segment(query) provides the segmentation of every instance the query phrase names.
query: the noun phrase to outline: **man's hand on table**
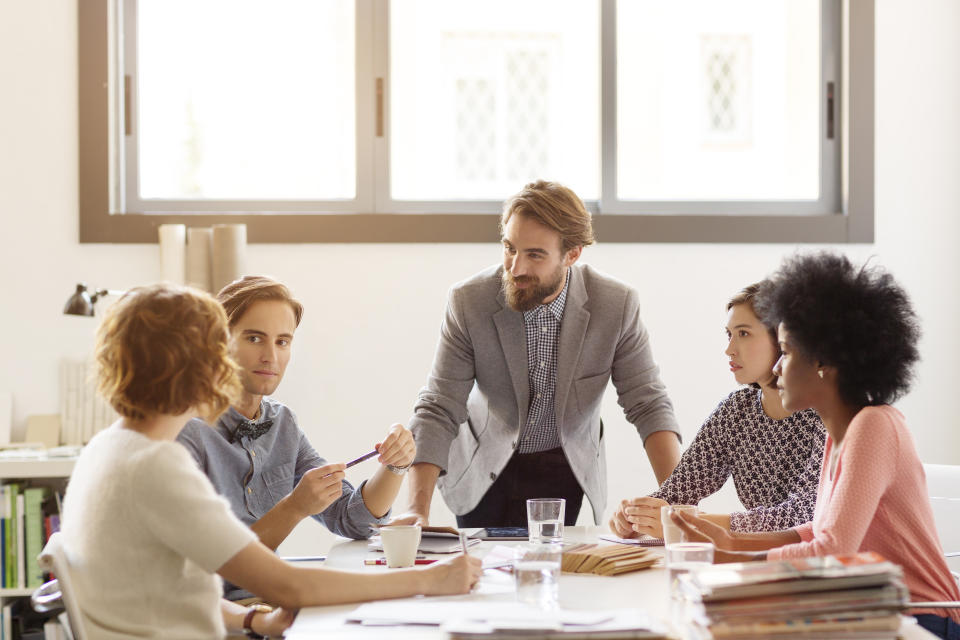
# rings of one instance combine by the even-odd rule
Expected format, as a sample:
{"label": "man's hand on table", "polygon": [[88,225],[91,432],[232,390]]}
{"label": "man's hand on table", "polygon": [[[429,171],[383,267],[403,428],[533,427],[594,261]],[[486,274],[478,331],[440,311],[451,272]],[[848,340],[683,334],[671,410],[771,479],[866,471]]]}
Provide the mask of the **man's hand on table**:
{"label": "man's hand on table", "polygon": [[399,514],[388,522],[387,525],[418,525],[424,527],[429,525],[428,517],[422,514],[409,511],[404,513]]}

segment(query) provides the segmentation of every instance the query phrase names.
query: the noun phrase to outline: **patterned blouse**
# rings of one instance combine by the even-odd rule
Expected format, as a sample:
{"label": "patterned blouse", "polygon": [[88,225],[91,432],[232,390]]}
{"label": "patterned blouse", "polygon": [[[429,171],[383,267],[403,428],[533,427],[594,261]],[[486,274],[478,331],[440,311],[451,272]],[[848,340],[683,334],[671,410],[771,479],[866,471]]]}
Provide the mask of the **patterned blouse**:
{"label": "patterned blouse", "polygon": [[770,531],[783,530],[811,521],[813,517],[826,433],[818,414],[809,408],[781,420],[773,420],[762,409],[760,389],[744,386],[724,399],[706,420],[671,475],[652,496],[673,504],[694,504],[718,491],[732,474],[739,499],[747,511],[731,513],[731,531]]}

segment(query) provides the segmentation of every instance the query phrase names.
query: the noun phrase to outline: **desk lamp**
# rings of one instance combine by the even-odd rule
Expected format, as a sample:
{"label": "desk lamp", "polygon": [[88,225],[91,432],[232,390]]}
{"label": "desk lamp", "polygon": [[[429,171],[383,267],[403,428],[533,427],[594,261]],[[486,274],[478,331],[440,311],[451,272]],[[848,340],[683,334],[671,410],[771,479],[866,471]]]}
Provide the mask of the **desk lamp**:
{"label": "desk lamp", "polygon": [[69,298],[64,308],[63,313],[67,315],[94,316],[94,305],[99,299],[108,295],[123,295],[123,291],[103,289],[95,290],[93,294],[88,293],[88,289],[86,283],[77,283],[76,290]]}

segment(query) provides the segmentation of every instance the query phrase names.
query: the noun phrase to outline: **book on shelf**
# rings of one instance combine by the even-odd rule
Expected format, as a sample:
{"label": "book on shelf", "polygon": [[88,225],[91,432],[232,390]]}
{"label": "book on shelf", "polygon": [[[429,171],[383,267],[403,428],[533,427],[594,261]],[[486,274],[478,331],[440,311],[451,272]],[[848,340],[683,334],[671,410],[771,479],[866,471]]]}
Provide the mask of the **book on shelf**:
{"label": "book on shelf", "polygon": [[96,432],[108,426],[118,418],[117,414],[96,391],[94,380],[92,375],[93,363],[88,359],[63,358],[60,364],[60,389],[61,443],[72,445],[84,444],[89,441]]}
{"label": "book on shelf", "polygon": [[16,498],[19,493],[19,483],[8,483],[3,486],[3,494],[5,506],[5,516],[4,521],[5,525],[3,553],[6,561],[6,571],[4,584],[5,588],[16,588],[18,584],[17,559],[16,547],[17,537],[17,502]]}
{"label": "book on shelf", "polygon": [[25,587],[33,589],[40,587],[43,583],[44,574],[36,559],[40,555],[45,541],[44,532],[44,517],[42,506],[48,490],[42,487],[29,487],[24,490],[24,524],[25,536],[24,540],[25,564]]}
{"label": "book on shelf", "polygon": [[8,602],[0,610],[0,631],[2,631],[2,636],[3,640],[13,640],[13,604]]}
{"label": "book on shelf", "polygon": [[51,495],[50,488],[41,486],[31,486],[16,482],[0,484],[0,588],[13,589],[35,589],[43,584],[45,575],[39,565],[37,558],[52,533],[59,530],[59,503]]}
{"label": "book on shelf", "polygon": [[15,548],[16,560],[16,588],[21,589],[26,588],[25,563],[26,565],[25,544],[25,502],[23,493],[16,494],[15,528],[16,534]]}

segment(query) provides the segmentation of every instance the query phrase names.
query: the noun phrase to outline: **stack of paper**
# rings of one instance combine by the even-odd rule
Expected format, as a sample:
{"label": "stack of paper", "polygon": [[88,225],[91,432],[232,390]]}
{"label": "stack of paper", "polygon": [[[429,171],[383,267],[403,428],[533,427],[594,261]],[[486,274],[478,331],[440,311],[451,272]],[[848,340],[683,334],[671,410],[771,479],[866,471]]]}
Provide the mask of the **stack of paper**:
{"label": "stack of paper", "polygon": [[93,363],[87,360],[76,360],[65,358],[60,363],[60,415],[61,419],[60,442],[69,445],[79,445],[87,443],[94,434],[113,423],[118,417],[116,413],[97,391],[96,387]]}
{"label": "stack of paper", "polygon": [[372,626],[420,625],[439,626],[447,638],[458,640],[561,638],[565,640],[573,638],[595,639],[616,638],[666,638],[666,628],[651,619],[641,610],[633,609],[598,611],[544,610],[517,602],[488,601],[482,602],[415,600],[405,599],[364,604],[347,616],[348,623]]}
{"label": "stack of paper", "polygon": [[899,613],[908,599],[900,568],[874,553],[862,553],[849,556],[832,556],[778,562],[714,565],[694,570],[678,578],[679,587],[688,604],[686,625],[692,638],[796,638],[800,637],[881,639],[896,638],[901,621]]}
{"label": "stack of paper", "polygon": [[555,640],[597,640],[658,639],[667,637],[667,630],[660,624],[651,620],[643,611],[636,609],[625,609],[602,612],[608,616],[604,619],[586,622],[557,622],[552,625],[534,620],[498,621],[454,621],[443,624],[441,628],[450,640]]}
{"label": "stack of paper", "polygon": [[563,550],[561,569],[566,572],[577,573],[591,573],[599,575],[617,575],[648,568],[656,562],[658,557],[646,548],[632,545],[616,544],[609,545],[581,544]]}

